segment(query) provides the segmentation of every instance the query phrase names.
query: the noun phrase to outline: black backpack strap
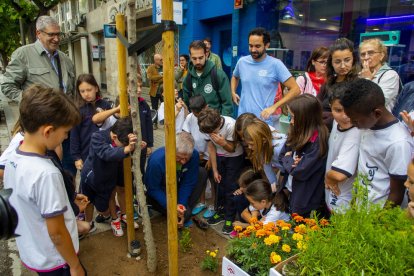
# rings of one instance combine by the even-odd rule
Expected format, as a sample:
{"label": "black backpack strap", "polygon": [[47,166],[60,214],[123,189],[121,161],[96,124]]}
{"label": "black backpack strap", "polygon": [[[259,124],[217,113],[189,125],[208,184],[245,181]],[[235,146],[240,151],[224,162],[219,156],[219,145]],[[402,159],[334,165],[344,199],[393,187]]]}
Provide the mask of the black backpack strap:
{"label": "black backpack strap", "polygon": [[[386,72],[391,71],[396,71],[392,69],[387,69],[379,76],[378,80],[378,84],[379,84],[381,79]],[[399,87],[398,94],[400,94],[401,90],[402,92],[403,87],[401,79],[399,79]]]}
{"label": "black backpack strap", "polygon": [[190,99],[194,93],[193,92],[192,80],[192,76],[190,72],[189,71],[185,79],[186,84],[188,92],[188,99]]}
{"label": "black backpack strap", "polygon": [[391,70],[394,70],[392,69],[385,69],[387,70],[383,70],[385,71],[380,75],[378,79],[378,84],[385,73]]}
{"label": "black backpack strap", "polygon": [[214,66],[211,71],[211,80],[214,91],[215,90],[218,97],[220,103],[222,103],[221,94],[220,96],[219,89],[219,83],[217,73],[217,68],[218,67]]}

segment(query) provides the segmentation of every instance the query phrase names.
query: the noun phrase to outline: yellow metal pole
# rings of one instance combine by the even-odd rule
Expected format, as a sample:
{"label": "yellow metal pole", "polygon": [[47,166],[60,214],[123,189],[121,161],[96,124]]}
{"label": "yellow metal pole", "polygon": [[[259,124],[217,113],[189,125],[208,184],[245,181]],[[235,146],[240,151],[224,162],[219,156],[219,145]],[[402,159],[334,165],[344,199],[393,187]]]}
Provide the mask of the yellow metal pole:
{"label": "yellow metal pole", "polygon": [[[127,229],[128,251],[132,256],[137,256],[139,253],[138,249],[134,247],[135,237],[135,232],[133,220],[133,198],[132,185],[131,162],[131,157],[125,158],[123,163],[124,167],[124,176],[125,198],[126,207],[127,225]],[[121,118],[127,117],[129,115],[128,106],[127,83],[126,66],[127,55],[126,57],[126,48],[121,42],[119,38],[117,38],[118,67],[119,96],[120,102],[120,112]],[[116,14],[116,29],[121,35],[125,36],[125,19],[123,14]]]}
{"label": "yellow metal pole", "polygon": [[[176,172],[176,153],[175,128],[174,75],[174,30],[169,30],[162,33],[163,51],[163,80],[165,108],[165,130],[166,152],[166,180],[167,202],[168,239],[169,273],[170,276],[178,276],[178,244],[177,215],[177,195]],[[173,0],[162,0],[162,20],[173,20]]]}

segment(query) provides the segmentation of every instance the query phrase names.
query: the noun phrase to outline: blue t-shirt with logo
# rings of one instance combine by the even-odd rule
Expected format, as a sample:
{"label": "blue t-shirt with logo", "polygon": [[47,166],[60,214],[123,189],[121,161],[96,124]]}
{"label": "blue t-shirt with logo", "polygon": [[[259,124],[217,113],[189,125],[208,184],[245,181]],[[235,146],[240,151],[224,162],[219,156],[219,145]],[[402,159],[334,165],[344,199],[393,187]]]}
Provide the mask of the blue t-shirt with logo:
{"label": "blue t-shirt with logo", "polygon": [[267,55],[265,59],[259,62],[254,61],[251,55],[240,58],[233,72],[233,75],[241,80],[242,88],[239,107],[238,110],[238,115],[248,112],[254,113],[258,117],[260,118],[260,114],[262,110],[273,105],[279,82],[286,82],[292,75],[286,67],[280,60]]}

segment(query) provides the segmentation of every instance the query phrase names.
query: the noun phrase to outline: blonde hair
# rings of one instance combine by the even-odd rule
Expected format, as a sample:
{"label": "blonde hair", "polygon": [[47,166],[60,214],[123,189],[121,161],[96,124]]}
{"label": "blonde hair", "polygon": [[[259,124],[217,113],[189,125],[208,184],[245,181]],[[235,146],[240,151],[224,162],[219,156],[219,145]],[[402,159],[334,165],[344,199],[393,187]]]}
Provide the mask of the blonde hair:
{"label": "blonde hair", "polygon": [[251,141],[254,145],[253,149],[248,152],[248,157],[252,163],[253,167],[256,171],[261,171],[263,168],[263,164],[267,164],[270,163],[273,155],[272,137],[272,133],[269,126],[264,122],[257,118],[254,118],[251,123],[247,125],[243,133],[244,138],[245,142]]}
{"label": "blonde hair", "polygon": [[381,61],[381,64],[383,64],[387,61],[388,57],[387,47],[386,47],[380,39],[376,38],[371,38],[373,39],[368,39],[363,41],[359,46],[359,49],[368,44],[370,44],[374,46],[377,50],[379,52],[383,54],[384,55]]}

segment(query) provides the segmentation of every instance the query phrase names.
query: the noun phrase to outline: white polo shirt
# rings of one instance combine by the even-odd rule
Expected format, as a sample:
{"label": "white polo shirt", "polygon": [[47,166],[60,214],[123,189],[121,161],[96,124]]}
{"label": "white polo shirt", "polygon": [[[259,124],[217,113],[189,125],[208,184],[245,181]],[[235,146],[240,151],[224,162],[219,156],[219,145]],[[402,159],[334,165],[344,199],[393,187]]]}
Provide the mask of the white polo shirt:
{"label": "white polo shirt", "polygon": [[407,167],[411,160],[411,155],[413,148],[413,140],[410,134],[403,124],[396,120],[381,128],[361,130],[361,140],[358,164],[358,172],[367,176],[370,183],[368,187],[369,194],[368,195],[370,201],[374,203],[380,202],[384,204],[390,192],[390,176],[404,180],[407,178]]}
{"label": "white polo shirt", "polygon": [[[224,119],[224,123],[220,129],[218,134],[225,138],[228,141],[234,141],[233,136],[235,124],[235,119],[232,118],[227,116],[220,116]],[[243,149],[240,143],[237,143],[236,147],[234,152],[228,152],[221,146],[215,143],[210,139],[209,135],[206,135],[206,140],[211,140],[214,144],[216,148],[216,152],[218,156],[233,157],[239,156],[243,154]]]}
{"label": "white polo shirt", "polygon": [[354,179],[355,179],[359,153],[359,146],[361,137],[360,130],[355,127],[345,130],[340,130],[337,122],[334,119],[332,130],[329,139],[329,148],[326,166],[326,172],[333,170],[346,175],[348,179],[338,184],[341,195],[337,196],[330,190],[326,189],[325,194],[326,204],[330,210],[340,211],[348,208],[352,197],[352,191]]}
{"label": "white polo shirt", "polygon": [[193,113],[189,113],[191,114],[188,114],[183,124],[182,130],[191,134],[194,140],[195,144],[195,148],[199,153],[203,153],[205,158],[203,159],[208,160],[208,155],[207,146],[206,135],[200,132],[199,126],[198,123],[198,119]]}
{"label": "white polo shirt", "polygon": [[19,235],[16,239],[17,245],[22,262],[30,269],[39,272],[45,272],[57,269],[67,264],[52,242],[48,233],[46,222],[46,218],[48,218],[63,214],[65,225],[71,237],[75,252],[79,252],[79,244],[77,226],[75,216],[69,202],[64,184],[63,177],[59,170],[55,167],[50,158],[36,154],[24,152],[17,149],[10,154],[5,169],[4,184],[5,188],[12,188],[13,192],[10,198],[10,202],[17,212],[19,220],[15,233]]}

